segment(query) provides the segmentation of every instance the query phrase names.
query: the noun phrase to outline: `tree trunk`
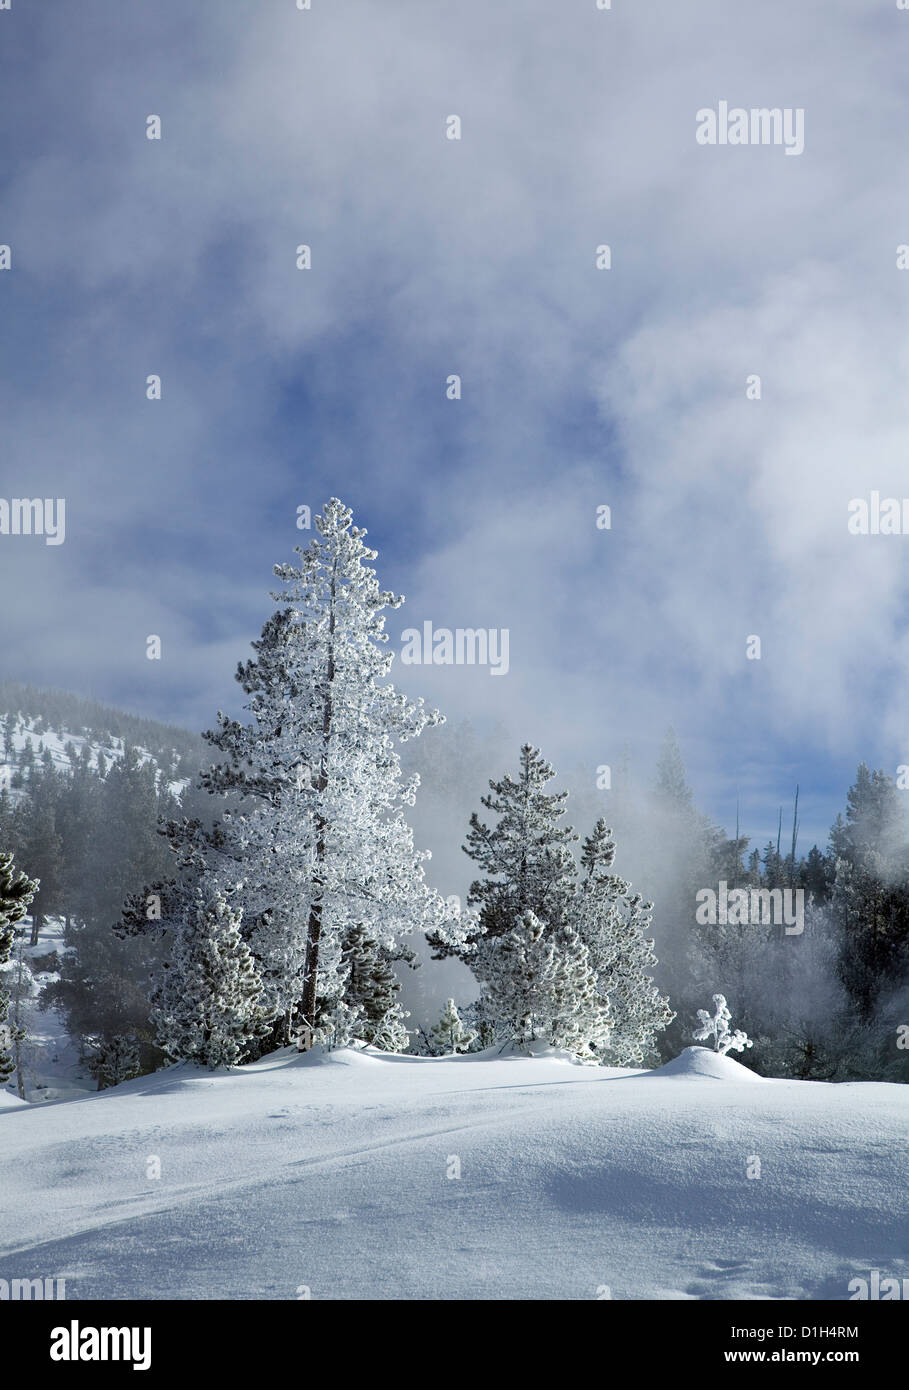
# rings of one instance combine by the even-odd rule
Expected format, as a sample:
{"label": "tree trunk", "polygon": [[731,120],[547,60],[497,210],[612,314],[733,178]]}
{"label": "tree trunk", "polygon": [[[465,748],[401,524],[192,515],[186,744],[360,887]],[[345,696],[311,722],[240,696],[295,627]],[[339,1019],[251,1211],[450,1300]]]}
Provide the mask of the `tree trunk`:
{"label": "tree trunk", "polygon": [[20,942],[16,988],[16,996],[14,1016],[14,1043],[17,1089],[20,1099],[26,1100],[22,1051],[22,1040],[21,1015],[23,984],[23,958],[21,952],[21,939]]}
{"label": "tree trunk", "polygon": [[26,1095],[22,1057],[21,1037],[17,1034],[15,1044],[15,1051],[17,1090],[19,1096],[24,1102],[26,1099]]}
{"label": "tree trunk", "polygon": [[[316,1028],[317,975],[322,922],[322,904],[318,897],[311,904],[308,924],[302,1008],[305,1027]],[[327,752],[333,713],[333,683],[335,674],[334,647],[337,560],[334,560],[330,590],[329,640],[326,679],[327,691],[323,707],[323,743],[318,784],[318,791],[324,791],[327,785]],[[325,857],[325,820],[319,813],[317,820],[319,835],[316,846],[316,866],[322,865]],[[318,867],[313,883],[319,886]]]}

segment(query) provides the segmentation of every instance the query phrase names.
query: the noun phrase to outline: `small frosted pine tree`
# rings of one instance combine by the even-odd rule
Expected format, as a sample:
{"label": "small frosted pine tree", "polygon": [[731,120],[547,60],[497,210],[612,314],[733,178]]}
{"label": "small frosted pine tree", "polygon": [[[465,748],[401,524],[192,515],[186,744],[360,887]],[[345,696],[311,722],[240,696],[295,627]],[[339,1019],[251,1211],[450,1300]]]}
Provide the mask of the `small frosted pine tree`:
{"label": "small frosted pine tree", "polygon": [[439,1021],[431,1030],[431,1043],[435,1055],[449,1055],[467,1052],[478,1035],[475,1031],[465,1027],[459,1015],[453,999],[449,997]]}
{"label": "small frosted pine tree", "polygon": [[387,1052],[403,1053],[409,1050],[410,1042],[410,1032],[406,1027],[405,1020],[410,1017],[410,1012],[405,1010],[396,1002],[388,1008],[385,1013],[372,1030],[372,1046]]}
{"label": "small frosted pine tree", "polygon": [[262,1001],[263,987],[253,956],[240,931],[241,910],[232,906],[229,893],[202,883],[197,887],[178,928],[171,961],[164,967],[153,1010],[158,1044],[172,1059],[190,1061],[213,1068],[241,1062],[256,1039],[266,1033],[270,1015]]}
{"label": "small frosted pine tree", "polygon": [[[22,921],[39,887],[38,881],[30,879],[27,875],[14,869],[12,855],[0,853],[0,973],[6,970],[10,961],[18,923]],[[4,1086],[17,1067],[11,1048],[23,1040],[18,1024],[11,1028],[8,1020],[10,994],[2,985],[3,973],[0,974],[0,1086]]]}
{"label": "small frosted pine tree", "polygon": [[726,1055],[730,1050],[738,1052],[752,1046],[752,1042],[742,1030],[730,1031],[731,1014],[725,998],[721,993],[712,995],[714,1010],[713,1017],[704,1009],[698,1009],[699,1028],[693,1034],[695,1041],[706,1041],[713,1040],[714,1050],[721,1055]]}
{"label": "small frosted pine tree", "polygon": [[612,1031],[604,1061],[617,1066],[637,1066],[653,1059],[657,1036],[675,1017],[667,998],[659,993],[651,974],[657,963],[652,940],[645,934],[651,925],[652,904],[645,902],[640,894],[633,894],[630,883],[609,872],[614,862],[616,847],[611,832],[601,818],[583,845],[581,861],[586,874],[577,897],[575,921],[579,935],[588,949],[600,992],[610,1000]]}
{"label": "small frosted pine tree", "polygon": [[539,1039],[587,1058],[609,1043],[609,1002],[599,994],[587,948],[571,926],[548,927],[528,910],[511,930],[487,943],[481,1010],[498,1032],[522,1047]]}
{"label": "small frosted pine tree", "polygon": [[361,1007],[348,1005],[343,998],[336,998],[324,1015],[322,1024],[314,1032],[315,1042],[330,1051],[351,1047],[360,1047],[364,1045],[358,1034],[363,1018],[363,1013]]}

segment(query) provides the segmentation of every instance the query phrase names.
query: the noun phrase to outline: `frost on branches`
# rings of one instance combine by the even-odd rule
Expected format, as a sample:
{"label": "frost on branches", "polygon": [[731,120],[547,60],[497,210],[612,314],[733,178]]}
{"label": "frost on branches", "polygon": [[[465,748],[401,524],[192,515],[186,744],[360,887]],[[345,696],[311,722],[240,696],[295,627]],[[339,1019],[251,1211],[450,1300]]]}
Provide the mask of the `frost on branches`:
{"label": "frost on branches", "polygon": [[158,1045],[173,1059],[189,1061],[212,1068],[243,1062],[255,1040],[267,1031],[270,1014],[263,1001],[263,987],[253,956],[240,931],[242,912],[222,889],[198,886],[176,932],[172,957],[164,971],[154,999],[153,1017]]}
{"label": "frost on branches", "polygon": [[704,1009],[697,1010],[700,1026],[693,1034],[695,1041],[707,1041],[713,1038],[714,1050],[721,1055],[726,1055],[730,1050],[738,1052],[752,1046],[752,1042],[742,1030],[730,1031],[731,1016],[725,997],[721,994],[714,994],[712,998],[714,1009],[713,1017]]}
{"label": "frost on branches", "polygon": [[438,959],[455,954],[467,962],[482,981],[482,953],[477,948],[512,930],[519,917],[529,910],[548,925],[564,920],[577,868],[569,845],[578,838],[570,828],[559,826],[568,793],[547,793],[545,788],[554,775],[553,767],[529,744],[520,749],[520,770],[517,780],[507,774],[498,782],[489,781],[491,795],[481,796],[481,806],[497,815],[499,821],[490,827],[472,814],[464,850],[486,875],[472,883],[467,902],[472,911],[427,935]]}
{"label": "frost on branches", "polygon": [[[355,1038],[383,1050],[398,1052],[407,1050],[410,1038],[403,1020],[409,1016],[396,1001],[401,987],[393,969],[393,961],[402,961],[415,968],[416,954],[403,946],[391,949],[370,938],[361,923],[346,932],[342,945],[342,963],[346,969],[343,998],[352,1008],[359,1008],[359,1020],[355,1029]],[[321,1008],[331,1008],[331,1001],[321,1001]]]}
{"label": "frost on branches", "polygon": [[630,891],[630,884],[609,872],[615,856],[615,842],[601,819],[583,845],[581,883],[571,845],[578,835],[560,824],[567,794],[546,791],[555,772],[537,750],[526,744],[521,750],[519,776],[490,783],[491,795],[482,797],[482,805],[499,817],[492,827],[472,815],[465,850],[487,874],[472,884],[468,904],[473,913],[428,935],[437,959],[456,954],[469,967],[484,988],[478,1015],[484,1042],[498,1036],[523,1040],[544,1035],[555,1044],[614,1065],[638,1065],[654,1052],[656,1034],[675,1017],[666,998],[659,994],[650,973],[656,961],[647,931],[652,906]]}
{"label": "frost on branches", "polygon": [[453,998],[448,998],[439,1022],[431,1029],[431,1044],[434,1055],[450,1055],[467,1052],[477,1037],[477,1033],[464,1025],[459,1015]]}
{"label": "frost on branches", "polygon": [[362,1009],[358,1006],[351,1006],[338,997],[323,1014],[321,1024],[314,1034],[315,1042],[329,1051],[355,1046],[360,1047],[364,1046],[363,1041],[357,1038],[357,1033],[362,1020]]}
{"label": "frost on branches", "polygon": [[618,1067],[638,1066],[651,1060],[655,1054],[656,1036],[676,1017],[666,997],[660,994],[650,974],[657,963],[652,939],[646,935],[651,923],[652,904],[644,901],[641,895],[631,892],[631,884],[610,872],[617,848],[611,832],[601,818],[583,845],[581,859],[584,876],[578,892],[575,909],[578,934],[588,948],[600,993],[610,999],[612,1032],[605,1060]]}
{"label": "frost on branches", "polygon": [[609,1043],[609,1002],[599,994],[587,949],[569,925],[549,928],[528,910],[511,930],[493,938],[484,954],[484,980],[483,1011],[521,1047],[532,1041],[543,1040],[586,1057]]}
{"label": "frost on branches", "polygon": [[[351,511],[333,498],[314,521],[319,534],[306,549],[298,547],[299,565],[281,564],[274,569],[285,589],[272,595],[279,607],[253,645],[257,656],[237,670],[254,721],[246,726],[219,714],[218,729],[206,736],[226,759],[202,777],[210,792],[234,792],[254,799],[250,809],[225,817],[225,834],[244,864],[244,878],[253,888],[244,908],[258,922],[250,941],[259,964],[268,1005],[284,1020],[284,1042],[303,1029],[316,1028],[344,996],[350,970],[343,949],[353,930],[361,928],[375,948],[391,951],[399,934],[443,926],[453,911],[424,883],[423,854],[416,851],[403,809],[413,804],[419,778],[403,781],[396,743],[416,736],[442,716],[399,694],[386,680],[394,655],[385,650],[384,611],[404,601],[380,588],[368,563],[377,554],[363,543],[366,532],[352,525]],[[388,1017],[383,1035],[397,1024]]]}
{"label": "frost on branches", "polygon": [[[408,1051],[410,1043],[410,1033],[404,1021],[410,1017],[410,1012],[405,1010],[398,1004],[393,1004],[380,1019],[373,1029],[372,1045],[384,1051],[400,1053]],[[357,1036],[363,1037],[364,1033],[358,1030]]]}

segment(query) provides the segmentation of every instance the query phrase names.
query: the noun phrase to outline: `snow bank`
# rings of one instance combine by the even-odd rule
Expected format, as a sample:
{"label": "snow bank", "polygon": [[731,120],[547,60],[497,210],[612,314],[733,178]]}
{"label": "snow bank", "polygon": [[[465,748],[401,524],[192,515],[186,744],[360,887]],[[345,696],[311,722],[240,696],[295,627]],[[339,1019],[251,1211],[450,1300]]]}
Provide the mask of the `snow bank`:
{"label": "snow bank", "polygon": [[295,1299],[304,1285],[315,1299],[595,1299],[606,1286],[614,1299],[849,1299],[848,1281],[876,1269],[894,1278],[908,1274],[905,1234],[909,1221],[909,1086],[763,1081],[734,1061],[694,1047],[671,1065],[646,1075],[580,1066],[555,1057],[424,1058],[340,1050],[317,1061],[288,1049],[247,1067],[215,1073],[179,1066],[79,1100],[12,1108],[0,1117],[0,1277],[66,1277],[68,1299]]}
{"label": "snow bank", "polygon": [[652,1077],[702,1077],[731,1082],[763,1082],[767,1080],[727,1055],[721,1055],[710,1049],[691,1045],[676,1058],[649,1073]]}
{"label": "snow bank", "polygon": [[4,1091],[0,1093],[0,1111],[10,1110],[18,1108],[28,1108],[28,1102],[24,1101],[19,1097],[10,1092]]}

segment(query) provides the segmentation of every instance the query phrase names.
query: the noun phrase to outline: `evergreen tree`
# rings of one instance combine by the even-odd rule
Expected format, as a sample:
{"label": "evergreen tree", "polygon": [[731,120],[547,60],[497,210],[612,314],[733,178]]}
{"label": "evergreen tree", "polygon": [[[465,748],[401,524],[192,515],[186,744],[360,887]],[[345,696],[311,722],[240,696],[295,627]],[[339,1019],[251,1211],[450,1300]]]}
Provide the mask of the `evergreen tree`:
{"label": "evergreen tree", "polygon": [[840,935],[839,974],[863,1023],[869,1022],[882,989],[893,988],[906,978],[909,967],[909,858],[903,809],[894,782],[881,771],[872,773],[863,762],[849,792],[845,820],[839,815],[831,831],[831,850],[835,858],[835,874],[831,897],[831,910]]}
{"label": "evergreen tree", "polygon": [[[372,1046],[387,1052],[403,1053],[409,1050],[410,1042],[410,1033],[406,1026],[405,1020],[410,1017],[409,1011],[405,1011],[400,1004],[396,1003],[389,1007],[378,1023],[372,1029]],[[357,1031],[357,1037],[364,1037],[362,1026]]]}
{"label": "evergreen tree", "polygon": [[10,997],[4,983],[5,972],[10,961],[18,924],[23,920],[39,888],[39,884],[20,871],[14,869],[12,857],[8,854],[0,852],[0,1054],[0,1085],[5,1085],[15,1068],[15,1061],[10,1049],[15,1040],[8,1019]]}
{"label": "evergreen tree", "polygon": [[[387,1045],[389,1038],[406,1047],[408,1035],[402,1024],[403,1015],[396,1001],[401,987],[391,964],[392,952],[370,937],[362,923],[356,923],[348,929],[343,939],[341,960],[347,972],[343,996],[345,1003],[360,1011],[361,1019],[357,1034],[365,1043],[388,1050],[401,1051],[403,1047]],[[325,1000],[322,1008],[330,1009],[331,1000]],[[404,958],[413,956],[412,952],[404,952]]]}
{"label": "evergreen tree", "polygon": [[687,781],[686,772],[678,742],[674,731],[671,727],[667,732],[657,765],[656,793],[659,799],[668,808],[677,814],[686,815],[694,815],[693,796]]}
{"label": "evergreen tree", "polygon": [[816,904],[823,904],[829,900],[835,870],[835,866],[827,855],[821,852],[815,844],[799,867],[799,885]]}
{"label": "evergreen tree", "polygon": [[433,1050],[436,1055],[457,1054],[467,1052],[477,1036],[476,1032],[465,1027],[459,1015],[453,999],[448,998],[439,1022],[431,1029],[431,1038]]}
{"label": "evergreen tree", "polygon": [[35,765],[35,752],[33,743],[30,734],[25,739],[19,762],[22,771],[27,780],[30,775]]}
{"label": "evergreen tree", "polygon": [[319,536],[300,554],[300,566],[278,565],[274,571],[287,588],[272,596],[280,606],[253,645],[258,657],[237,670],[254,722],[248,726],[219,715],[218,730],[205,736],[226,758],[202,778],[207,790],[253,798],[251,809],[224,817],[225,831],[243,858],[249,909],[261,923],[252,939],[270,1002],[283,1017],[287,1041],[298,1027],[315,1027],[327,1002],[341,997],[344,987],[343,941],[348,928],[361,922],[372,940],[391,949],[398,934],[444,922],[450,911],[423,881],[423,854],[417,853],[402,809],[413,803],[419,779],[402,782],[396,743],[417,736],[440,715],[406,699],[385,681],[394,655],[385,651],[384,610],[404,601],[380,589],[368,562],[377,555],[364,544],[365,531],[351,525],[351,512],[334,498],[315,521]]}
{"label": "evergreen tree", "polygon": [[609,1041],[609,1003],[599,993],[586,946],[568,924],[549,927],[528,910],[510,931],[495,936],[487,944],[481,1009],[498,1034],[525,1048],[532,1041],[543,1040],[589,1059]]}
{"label": "evergreen tree", "polygon": [[233,907],[227,892],[199,886],[177,933],[170,961],[164,964],[154,1000],[153,1017],[158,1045],[171,1059],[189,1061],[212,1068],[242,1062],[254,1040],[267,1030],[267,1011],[262,1002],[263,988],[253,957],[240,932],[241,909]]}
{"label": "evergreen tree", "polygon": [[99,1039],[90,1050],[89,1070],[98,1083],[98,1090],[109,1088],[136,1077],[141,1074],[141,1057],[139,1043],[135,1037],[115,1035],[109,1039]]}
{"label": "evergreen tree", "polygon": [[70,758],[70,773],[68,781],[59,799],[56,824],[62,843],[61,904],[68,929],[73,918],[84,921],[93,915],[94,877],[98,870],[97,857],[94,852],[94,845],[101,837],[99,806],[104,784],[92,766],[90,746],[86,743],[78,754],[73,748]]}
{"label": "evergreen tree", "polygon": [[64,867],[63,842],[57,827],[58,809],[64,783],[51,764],[39,763],[34,766],[28,785],[28,796],[19,809],[18,851],[21,861],[29,873],[37,878],[41,886],[36,896],[32,913],[31,945],[37,944],[46,917],[59,914],[61,910]]}
{"label": "evergreen tree", "polygon": [[335,997],[322,1014],[320,1025],[314,1032],[314,1041],[329,1051],[337,1050],[349,1047],[360,1047],[365,1046],[358,1035],[363,1013],[358,1006],[352,1008],[342,997]]}
{"label": "evergreen tree", "polygon": [[601,818],[583,845],[581,860],[585,875],[577,903],[576,924],[580,939],[587,946],[599,993],[609,999],[612,1028],[606,1060],[616,1066],[635,1066],[653,1059],[657,1034],[666,1029],[675,1017],[667,998],[659,993],[651,974],[657,963],[652,940],[647,934],[651,921],[652,904],[645,902],[640,894],[631,893],[631,884],[610,872],[617,852],[612,833]]}
{"label": "evergreen tree", "polygon": [[490,828],[473,812],[464,850],[487,875],[471,884],[467,907],[479,910],[475,919],[468,914],[444,928],[427,934],[437,960],[454,954],[467,962],[481,981],[483,950],[497,937],[513,931],[516,921],[529,911],[542,922],[553,926],[569,919],[576,867],[569,845],[578,838],[570,828],[559,826],[568,793],[547,793],[545,789],[554,776],[553,767],[530,745],[525,743],[520,752],[520,771],[516,780],[507,773],[501,781],[489,783],[492,794],[481,797],[482,806],[498,815],[498,822]]}
{"label": "evergreen tree", "polygon": [[27,1100],[26,1083],[26,1050],[28,1039],[25,1010],[35,999],[38,989],[30,966],[25,957],[25,940],[24,933],[21,928],[17,932],[15,947],[15,958],[13,966],[5,972],[9,985],[8,1028],[15,1070],[17,1095],[23,1100]]}
{"label": "evergreen tree", "polygon": [[762,857],[763,870],[762,875],[762,886],[772,890],[783,885],[784,879],[784,867],[780,852],[776,844],[771,840],[765,846]]}
{"label": "evergreen tree", "polygon": [[[167,845],[158,830],[159,817],[172,816],[175,805],[166,786],[158,787],[154,765],[132,748],[125,748],[122,759],[105,766],[103,776],[78,768],[61,802],[60,828],[75,830],[73,844],[85,854],[82,862],[68,861],[63,883],[69,883],[67,952],[61,956],[58,977],[42,991],[42,1007],[61,1010],[70,1036],[78,1039],[91,1066],[103,1052],[118,1049],[117,1038],[135,1039],[143,1071],[161,1063],[150,1015],[151,980],[161,965],[167,942],[161,930],[118,935],[125,903],[137,904],[136,885],[162,880],[170,866]],[[74,823],[81,814],[80,829]]]}

